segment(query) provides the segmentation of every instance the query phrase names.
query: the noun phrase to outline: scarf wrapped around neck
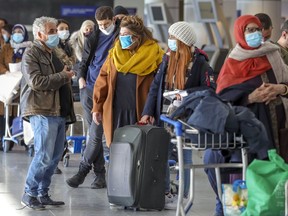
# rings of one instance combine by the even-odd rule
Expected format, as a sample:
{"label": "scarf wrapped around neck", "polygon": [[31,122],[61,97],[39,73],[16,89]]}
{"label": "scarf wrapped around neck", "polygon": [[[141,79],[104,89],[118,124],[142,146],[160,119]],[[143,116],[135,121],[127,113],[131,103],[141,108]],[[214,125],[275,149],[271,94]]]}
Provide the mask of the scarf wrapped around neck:
{"label": "scarf wrapped around neck", "polygon": [[[164,52],[161,48],[155,41],[151,40],[146,40],[139,48],[134,55],[131,56],[129,50],[123,49],[121,47],[119,39],[113,48],[109,51],[109,58],[113,59],[117,71],[126,74],[127,72],[141,76],[147,75],[151,73],[157,69],[159,64],[161,63]],[[109,66],[108,68],[108,74],[110,71]]]}
{"label": "scarf wrapped around neck", "polygon": [[[237,44],[235,48],[231,52],[227,60],[226,60],[225,65],[221,70],[220,74],[217,81],[218,86],[216,92],[218,93],[225,88],[234,85],[239,84],[249,79],[261,74],[265,73],[268,69],[272,68],[276,79],[277,83],[288,83],[288,66],[284,62],[279,51],[280,48],[276,45],[269,42],[265,42],[259,49],[251,50],[247,50],[243,48]],[[244,70],[240,67],[244,64],[243,63],[255,58],[266,58],[268,62],[261,62],[266,65],[259,65],[257,69],[262,68],[262,70]],[[286,117],[286,128],[288,128],[288,99],[284,97],[280,97],[283,103],[285,111]],[[249,64],[256,64],[253,61]]]}
{"label": "scarf wrapped around neck", "polygon": [[244,49],[238,44],[236,44],[235,48],[232,50],[221,69],[219,76],[217,79],[217,87],[216,92],[218,93],[227,87],[242,83],[264,73],[271,68],[271,64],[269,62],[266,56],[266,52],[271,52],[274,48],[271,50],[262,45],[259,49],[252,50],[248,50]]}
{"label": "scarf wrapped around neck", "polygon": [[16,59],[22,59],[22,57],[26,48],[32,46],[32,42],[30,41],[25,41],[21,43],[17,44],[11,40],[10,41],[11,47],[13,48],[13,52],[12,61],[14,64],[16,61]]}

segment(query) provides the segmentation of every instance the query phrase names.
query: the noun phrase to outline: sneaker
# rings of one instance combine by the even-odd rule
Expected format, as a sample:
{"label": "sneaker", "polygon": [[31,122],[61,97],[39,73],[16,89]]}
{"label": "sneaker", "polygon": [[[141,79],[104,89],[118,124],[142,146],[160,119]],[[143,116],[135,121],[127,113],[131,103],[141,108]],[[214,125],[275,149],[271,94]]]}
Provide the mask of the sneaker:
{"label": "sneaker", "polygon": [[33,197],[29,195],[26,193],[25,192],[21,200],[21,204],[24,206],[34,210],[44,210],[45,208],[45,206],[38,201],[36,197]]}
{"label": "sneaker", "polygon": [[169,193],[165,195],[165,204],[164,209],[169,210],[175,210],[177,209],[177,205],[178,197],[179,196]]}
{"label": "sneaker", "polygon": [[62,201],[53,201],[48,194],[47,195],[39,197],[37,197],[38,201],[43,205],[53,205],[55,206],[64,205],[66,204]]}
{"label": "sneaker", "polygon": [[97,189],[106,188],[106,184],[105,175],[97,175],[91,185],[92,190],[93,189]]}
{"label": "sneaker", "polygon": [[61,168],[60,170],[58,166],[57,166],[54,171],[54,174],[62,174]]}
{"label": "sneaker", "polygon": [[109,203],[109,207],[112,209],[114,209],[125,208],[125,207],[112,203]]}

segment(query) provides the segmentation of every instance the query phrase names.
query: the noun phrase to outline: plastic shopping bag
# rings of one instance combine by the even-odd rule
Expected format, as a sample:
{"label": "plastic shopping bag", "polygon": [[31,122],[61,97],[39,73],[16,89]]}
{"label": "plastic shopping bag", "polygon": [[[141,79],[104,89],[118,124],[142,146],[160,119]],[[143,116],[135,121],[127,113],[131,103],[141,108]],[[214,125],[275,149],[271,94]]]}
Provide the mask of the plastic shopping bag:
{"label": "plastic shopping bag", "polygon": [[242,215],[245,216],[254,216],[258,215],[265,216],[285,216],[285,183],[288,178],[288,166],[280,156],[275,152],[277,151],[273,149],[268,151],[269,159],[270,161],[255,160],[248,166],[247,170],[247,174],[246,185],[247,183],[249,201],[246,209]]}
{"label": "plastic shopping bag", "polygon": [[242,212],[246,209],[248,197],[248,193],[245,181],[240,180],[236,180],[231,184],[222,184],[222,193],[223,191],[222,199],[224,214],[226,216],[240,216]]}

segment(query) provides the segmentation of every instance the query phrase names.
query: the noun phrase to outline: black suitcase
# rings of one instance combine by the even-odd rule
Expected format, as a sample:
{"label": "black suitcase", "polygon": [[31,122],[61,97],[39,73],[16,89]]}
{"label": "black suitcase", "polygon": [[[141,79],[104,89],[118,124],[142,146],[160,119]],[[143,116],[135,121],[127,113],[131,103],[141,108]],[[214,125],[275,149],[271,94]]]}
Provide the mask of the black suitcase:
{"label": "black suitcase", "polygon": [[170,140],[170,135],[164,128],[148,125],[130,125],[115,129],[113,141],[110,147],[110,152],[108,172],[108,179],[107,190],[109,202],[121,206],[137,208],[163,210],[165,203],[165,179],[168,157],[168,148]]}

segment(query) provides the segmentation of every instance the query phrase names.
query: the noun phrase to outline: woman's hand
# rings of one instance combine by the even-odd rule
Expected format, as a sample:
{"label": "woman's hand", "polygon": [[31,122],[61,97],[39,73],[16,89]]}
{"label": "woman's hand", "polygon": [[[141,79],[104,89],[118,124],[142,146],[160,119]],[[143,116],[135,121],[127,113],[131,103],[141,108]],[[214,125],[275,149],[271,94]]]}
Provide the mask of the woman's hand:
{"label": "woman's hand", "polygon": [[98,112],[93,112],[92,115],[93,121],[97,124],[95,125],[99,125],[102,121],[102,114]]}
{"label": "woman's hand", "polygon": [[143,116],[142,116],[141,120],[138,122],[145,124],[153,124],[155,120],[153,116],[145,115]]}
{"label": "woman's hand", "polygon": [[79,85],[79,89],[85,88],[86,86],[86,82],[84,78],[82,77],[78,79],[80,80],[78,81]]}
{"label": "woman's hand", "polygon": [[249,104],[250,103],[265,103],[266,105],[270,103],[271,101],[276,99],[278,95],[285,93],[286,89],[285,85],[283,84],[279,84],[263,83],[260,87],[254,90],[248,97]]}

